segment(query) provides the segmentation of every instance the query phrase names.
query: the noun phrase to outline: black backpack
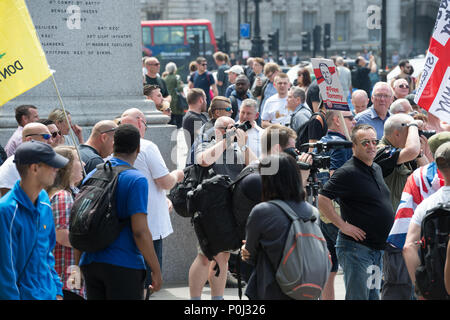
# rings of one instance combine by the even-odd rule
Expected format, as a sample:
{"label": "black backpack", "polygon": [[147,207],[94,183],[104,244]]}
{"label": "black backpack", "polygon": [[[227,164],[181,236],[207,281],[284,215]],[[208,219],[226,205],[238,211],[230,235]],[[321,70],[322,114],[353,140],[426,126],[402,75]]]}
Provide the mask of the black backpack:
{"label": "black backpack", "polygon": [[197,164],[194,164],[184,168],[184,177],[183,181],[176,184],[170,191],[168,197],[171,201],[174,209],[176,213],[182,217],[192,217],[192,214],[188,212],[187,201],[187,196],[188,192],[193,190],[205,179],[209,177],[213,173],[209,171],[211,167],[203,167]]}
{"label": "black backpack", "polygon": [[194,189],[188,193],[188,212],[194,216],[192,220],[199,243],[201,249],[206,257],[210,260],[214,260],[214,256],[223,251],[240,249],[241,243],[237,231],[237,225],[232,211],[231,190],[232,181],[229,176],[217,174],[205,180]]}
{"label": "black backpack", "polygon": [[420,264],[415,273],[416,277],[416,288],[425,299],[435,300],[450,299],[450,295],[447,294],[444,282],[444,268],[445,264],[447,247],[449,238],[450,222],[450,202],[437,205],[435,208],[428,210],[422,222],[421,229],[421,243],[419,251]]}
{"label": "black backpack", "polygon": [[124,171],[135,168],[126,165],[112,166],[111,162],[107,161],[106,163],[97,165],[97,171],[84,183],[76,197],[70,213],[69,224],[69,239],[72,246],[77,249],[84,252],[94,252],[102,250],[109,246],[117,238],[124,227],[129,223],[129,219],[120,220],[117,215],[116,208],[115,193],[119,174]]}
{"label": "black backpack", "polygon": [[309,128],[312,122],[315,118],[314,116],[317,116],[317,118],[321,123],[323,128],[324,128],[326,124],[323,116],[320,112],[316,112],[311,115],[310,119],[299,127],[297,131],[297,135],[295,147],[300,151],[304,151],[304,147],[300,147],[304,144],[309,142]]}
{"label": "black backpack", "polygon": [[258,165],[251,164],[244,168],[233,183],[231,187],[232,199],[232,209],[235,219],[237,226],[237,230],[240,241],[245,240],[246,229],[246,225],[248,217],[250,213],[254,206],[262,201],[255,201],[251,199],[247,196],[240,183],[244,178],[253,173],[259,173],[258,169]]}

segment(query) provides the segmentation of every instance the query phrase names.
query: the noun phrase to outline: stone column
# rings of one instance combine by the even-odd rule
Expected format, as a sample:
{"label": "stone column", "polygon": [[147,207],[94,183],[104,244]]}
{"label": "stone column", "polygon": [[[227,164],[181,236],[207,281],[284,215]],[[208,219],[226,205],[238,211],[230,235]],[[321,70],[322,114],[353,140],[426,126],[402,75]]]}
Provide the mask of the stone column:
{"label": "stone column", "polygon": [[[133,107],[139,108],[145,113],[149,127],[145,136],[158,145],[170,171],[176,168],[176,159],[171,156],[176,147],[176,127],[167,124],[170,118],[157,111],[154,104],[143,97],[143,82],[141,44],[140,9],[139,0],[116,1],[104,0],[76,0],[71,2],[50,0],[27,0],[26,2],[47,58],[50,68],[56,71],[54,75],[66,109],[71,113],[73,121],[82,127],[85,140],[89,136],[92,126],[100,120],[113,119],[127,109]],[[163,276],[166,282],[187,280],[188,269],[196,254],[195,236],[188,219],[179,218],[176,214],[172,214],[174,233],[168,237],[164,244],[165,255],[163,265],[164,269]],[[39,85],[4,105],[0,110],[0,143],[4,146],[17,126],[14,116],[14,108],[22,104],[31,104],[37,106],[40,118],[46,118],[51,110],[60,106],[52,80],[48,79]]]}

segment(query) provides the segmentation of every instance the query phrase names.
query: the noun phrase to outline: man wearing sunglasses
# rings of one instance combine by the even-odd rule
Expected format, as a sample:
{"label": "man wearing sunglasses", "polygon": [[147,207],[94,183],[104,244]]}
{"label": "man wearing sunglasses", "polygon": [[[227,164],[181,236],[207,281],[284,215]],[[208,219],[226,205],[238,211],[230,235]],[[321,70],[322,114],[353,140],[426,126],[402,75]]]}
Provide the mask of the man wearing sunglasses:
{"label": "man wearing sunglasses", "polygon": [[148,85],[155,85],[161,88],[161,93],[164,98],[170,99],[169,93],[165,81],[159,76],[160,68],[160,63],[157,58],[153,57],[152,57],[145,59],[145,66],[147,70],[147,73],[145,77],[147,86]]}
{"label": "man wearing sunglasses", "polygon": [[188,82],[188,86],[190,89],[195,88],[201,88],[205,93],[207,100],[207,108],[208,110],[210,105],[211,99],[210,90],[212,90],[214,97],[218,96],[218,90],[212,73],[207,70],[207,60],[203,57],[198,57],[196,61],[198,66],[198,70],[191,75]]}
{"label": "man wearing sunglasses", "polygon": [[[375,130],[371,125],[364,124],[356,126],[352,131],[351,138],[353,144],[353,157],[335,171],[319,193],[318,205],[319,209],[339,230],[336,242],[336,251],[337,257],[344,270],[344,280],[347,300],[379,300],[382,270],[382,256],[388,234],[392,226],[394,218],[394,213],[391,202],[389,189],[384,181],[380,166],[374,162],[377,150],[378,138]],[[341,211],[341,215],[337,214],[332,201],[337,198]]]}
{"label": "man wearing sunglasses", "polygon": [[405,59],[400,61],[398,65],[400,70],[400,74],[393,78],[390,83],[393,84],[394,81],[398,79],[404,79],[406,80],[409,87],[409,93],[413,92],[415,89],[415,83],[416,79],[412,76],[414,70],[412,66],[409,61]]}
{"label": "man wearing sunglasses", "polygon": [[409,94],[409,87],[410,89],[408,82],[404,79],[400,78],[402,79],[395,80],[393,83],[394,96],[394,100],[404,98]]}
{"label": "man wearing sunglasses", "polygon": [[[20,179],[20,175],[16,168],[14,161],[14,155],[11,155],[0,167],[0,191],[2,196],[6,194],[10,189],[12,189],[16,181]],[[25,142],[33,140],[43,142],[52,145],[53,143],[53,138],[49,131],[48,127],[41,123],[36,122],[32,122],[24,126],[22,133],[22,141]]]}

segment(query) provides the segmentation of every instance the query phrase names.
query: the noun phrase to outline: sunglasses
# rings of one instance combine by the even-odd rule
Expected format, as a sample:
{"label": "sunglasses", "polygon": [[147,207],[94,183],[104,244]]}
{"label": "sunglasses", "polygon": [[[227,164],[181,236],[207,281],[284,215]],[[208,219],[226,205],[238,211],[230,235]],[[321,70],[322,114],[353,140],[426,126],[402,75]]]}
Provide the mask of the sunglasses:
{"label": "sunglasses", "polygon": [[366,147],[370,144],[374,146],[375,146],[379,143],[379,139],[375,139],[371,140],[365,139],[360,142],[363,147]]}
{"label": "sunglasses", "polygon": [[61,136],[61,131],[58,131],[51,133],[51,135],[54,139],[55,138],[59,135]]}
{"label": "sunglasses", "polygon": [[148,129],[148,125],[147,124],[142,118],[138,117],[139,120],[144,124],[145,128],[146,131]]}
{"label": "sunglasses", "polygon": [[347,116],[343,116],[343,118],[348,119],[351,121],[355,118],[354,117],[353,115],[349,115]]}
{"label": "sunglasses", "polygon": [[207,66],[207,63],[202,63],[204,64],[200,64],[203,66]]}
{"label": "sunglasses", "polygon": [[232,108],[231,107],[228,107],[224,108],[215,108],[215,110],[224,110],[228,112],[232,111]]}
{"label": "sunglasses", "polygon": [[49,134],[44,133],[46,134],[30,134],[26,135],[26,137],[33,136],[40,136],[44,138],[46,140],[50,139],[53,136]]}
{"label": "sunglasses", "polygon": [[409,85],[402,84],[397,87],[404,89],[406,88],[409,89]]}
{"label": "sunglasses", "polygon": [[102,134],[106,133],[113,132],[117,129],[116,128],[113,128],[100,132]]}
{"label": "sunglasses", "polygon": [[148,64],[151,66],[158,66],[161,64],[159,63],[156,63],[152,64]]}

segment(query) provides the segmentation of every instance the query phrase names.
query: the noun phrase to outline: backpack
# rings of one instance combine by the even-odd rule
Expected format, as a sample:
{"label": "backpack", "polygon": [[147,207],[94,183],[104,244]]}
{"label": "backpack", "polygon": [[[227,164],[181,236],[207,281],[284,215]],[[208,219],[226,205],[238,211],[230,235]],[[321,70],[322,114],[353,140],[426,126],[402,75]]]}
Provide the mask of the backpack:
{"label": "backpack", "polygon": [[324,117],[320,112],[316,112],[311,115],[310,119],[299,127],[297,131],[297,136],[295,146],[299,151],[303,151],[301,150],[305,148],[302,145],[309,142],[309,128],[313,120],[315,119],[314,116],[318,116],[316,117],[320,122],[323,129],[325,125]]}
{"label": "backpack", "polygon": [[110,161],[105,162],[107,163],[97,165],[96,170],[92,176],[84,183],[76,197],[70,212],[69,225],[69,239],[72,246],[77,249],[84,252],[94,252],[102,250],[109,246],[117,238],[124,227],[129,223],[129,219],[119,219],[116,210],[116,200],[115,195],[119,173],[134,168],[127,165],[121,165],[113,167]]}
{"label": "backpack", "polygon": [[203,167],[197,164],[193,164],[183,169],[184,173],[184,177],[183,181],[176,184],[170,191],[168,197],[171,201],[174,209],[176,213],[182,217],[192,217],[192,213],[188,212],[187,197],[188,192],[195,189],[202,181],[210,175],[209,171],[210,167]]}
{"label": "backpack", "polygon": [[232,182],[229,176],[217,174],[205,180],[194,189],[188,193],[188,212],[193,215],[192,223],[202,251],[209,260],[214,260],[214,256],[223,251],[240,249],[241,243],[237,233],[237,226],[233,215],[231,201],[231,189]]}
{"label": "backpack", "polygon": [[288,204],[280,200],[273,200],[269,202],[281,208],[288,217],[292,221],[284,247],[282,258],[276,272],[276,280],[283,293],[296,300],[314,300],[319,298],[326,283],[331,269],[331,261],[326,242],[319,226],[315,221],[317,220],[317,209],[313,208],[308,202],[301,202],[304,210],[311,213],[310,219],[302,219],[298,217],[297,213],[292,210]]}
{"label": "backpack", "polygon": [[444,270],[447,246],[449,238],[450,222],[450,202],[437,205],[435,208],[428,210],[421,224],[421,243],[419,251],[420,264],[416,270],[416,288],[425,299],[437,300],[450,299],[450,295],[446,291],[444,283]]}
{"label": "backpack", "polygon": [[248,198],[243,191],[239,183],[241,181],[247,176],[253,173],[259,173],[258,169],[258,165],[250,164],[242,170],[231,187],[232,199],[232,210],[237,226],[237,230],[238,236],[241,241],[245,239],[246,231],[246,225],[248,217],[251,211],[255,205],[262,201],[255,202],[254,200]]}

